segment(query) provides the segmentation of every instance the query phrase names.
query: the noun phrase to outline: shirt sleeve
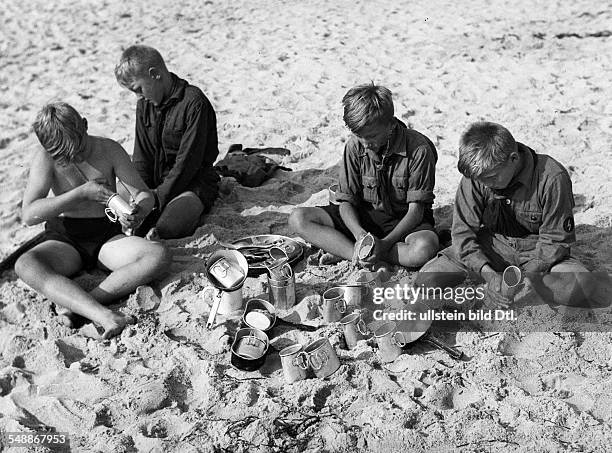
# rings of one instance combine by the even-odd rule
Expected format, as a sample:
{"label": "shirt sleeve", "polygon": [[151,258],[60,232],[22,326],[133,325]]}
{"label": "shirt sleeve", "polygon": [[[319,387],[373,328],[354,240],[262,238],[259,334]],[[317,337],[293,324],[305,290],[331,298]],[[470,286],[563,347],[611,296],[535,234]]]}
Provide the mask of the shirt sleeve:
{"label": "shirt sleeve", "polygon": [[144,142],[147,138],[142,109],[142,102],[138,102],[137,104],[136,115],[135,136],[134,151],[132,157],[132,161],[138,173],[149,188],[152,188],[154,184],[153,163],[153,156],[148,155],[146,151],[148,149]]}
{"label": "shirt sleeve", "polygon": [[336,201],[340,202],[343,201],[348,202],[355,206],[359,205],[361,198],[362,189],[358,151],[352,140],[349,140],[345,146],[342,163],[340,170],[338,191],[336,193]]}
{"label": "shirt sleeve", "polygon": [[461,181],[456,194],[453,217],[452,234],[452,242],[458,257],[468,268],[476,272],[480,272],[481,268],[490,261],[483,251],[477,240],[477,233],[480,229],[481,221],[486,199],[484,194],[478,186],[469,178],[463,177]]}
{"label": "shirt sleeve", "polygon": [[552,266],[570,255],[570,245],[575,242],[575,227],[573,215],[574,202],[570,177],[568,173],[563,171],[550,178],[547,185],[543,188],[542,215],[542,223],[539,229],[539,235],[534,258],[526,263],[524,267],[527,272],[548,272]]}
{"label": "shirt sleeve", "polygon": [[409,163],[409,171],[406,198],[406,203],[415,202],[432,203],[434,199],[435,173],[436,157],[435,152],[427,145],[421,145],[413,153]]}
{"label": "shirt sleeve", "polygon": [[163,181],[157,188],[157,194],[159,203],[162,208],[171,200],[172,196],[178,195],[186,190],[193,178],[200,169],[205,159],[204,155],[209,137],[209,127],[216,127],[216,117],[213,109],[202,102],[195,102],[190,105],[190,111],[187,116],[187,122],[177,154],[175,163]]}

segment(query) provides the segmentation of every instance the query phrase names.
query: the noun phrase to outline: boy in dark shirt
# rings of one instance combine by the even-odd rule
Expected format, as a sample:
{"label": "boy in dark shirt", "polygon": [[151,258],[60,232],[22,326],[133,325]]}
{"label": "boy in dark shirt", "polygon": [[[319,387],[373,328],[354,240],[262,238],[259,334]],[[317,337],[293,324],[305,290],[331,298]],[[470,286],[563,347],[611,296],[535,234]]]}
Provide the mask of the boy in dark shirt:
{"label": "boy in dark shirt", "polygon": [[432,205],[434,195],[436,152],[434,145],[423,135],[408,128],[395,117],[391,92],[385,87],[368,84],[352,87],[343,98],[344,120],[352,134],[345,146],[336,200],[340,204],[318,207],[296,208],[288,219],[291,227],[308,241],[328,252],[345,259],[354,259],[361,239],[369,232],[375,237],[375,247],[365,263],[388,262],[410,267],[419,267],[437,253],[438,241],[434,228]]}
{"label": "boy in dark shirt", "polygon": [[135,44],[124,51],[114,71],[119,84],[138,95],[136,118],[135,145],[132,159],[140,175],[154,194],[157,208],[147,219],[137,233],[148,237],[175,238],[187,236],[193,233],[199,222],[200,216],[211,208],[218,194],[219,178],[212,166],[218,155],[218,143],[216,127],[216,116],[212,106],[201,90],[168,71],[161,55],[153,48]]}
{"label": "boy in dark shirt", "polygon": [[463,134],[460,141],[458,168],[463,175],[455,198],[452,232],[452,245],[423,267],[416,281],[418,285],[445,287],[459,285],[469,274],[477,280],[485,279],[487,298],[496,305],[507,306],[511,301],[501,293],[501,273],[508,265],[515,265],[528,275],[536,291],[546,299],[565,305],[579,305],[585,299],[581,289],[588,288],[590,277],[586,268],[577,260],[570,256],[570,246],[575,240],[572,185],[569,175],[563,166],[549,156],[537,153],[521,143],[516,142],[508,130],[500,125],[488,122],[473,123]]}

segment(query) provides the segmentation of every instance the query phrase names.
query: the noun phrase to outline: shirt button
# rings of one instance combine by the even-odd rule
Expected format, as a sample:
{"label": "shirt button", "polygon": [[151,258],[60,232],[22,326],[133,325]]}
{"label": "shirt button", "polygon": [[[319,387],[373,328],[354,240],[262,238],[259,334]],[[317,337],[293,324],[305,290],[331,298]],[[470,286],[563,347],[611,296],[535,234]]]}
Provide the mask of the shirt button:
{"label": "shirt button", "polygon": [[506,199],[505,202],[506,205],[510,205],[511,204],[511,200],[510,199]]}

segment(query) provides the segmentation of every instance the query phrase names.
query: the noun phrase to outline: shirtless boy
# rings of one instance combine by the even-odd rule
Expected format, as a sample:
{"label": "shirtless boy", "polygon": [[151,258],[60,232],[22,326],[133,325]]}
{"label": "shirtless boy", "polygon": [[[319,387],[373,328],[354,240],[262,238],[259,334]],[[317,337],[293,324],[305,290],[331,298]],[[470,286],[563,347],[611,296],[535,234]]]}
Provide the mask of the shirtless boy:
{"label": "shirtless boy", "polygon": [[[133,215],[123,215],[118,220],[127,228],[137,227],[153,208],[154,200],[122,147],[113,140],[89,135],[87,131],[87,121],[71,106],[61,101],[43,106],[32,126],[43,148],[36,151],[30,170],[29,181],[24,194],[22,216],[25,223],[31,225],[45,222],[46,240],[21,256],[15,264],[16,273],[25,282],[64,310],[60,315],[60,320],[70,326],[77,314],[89,319],[104,328],[103,339],[118,335],[129,321],[127,316],[111,311],[105,305],[132,292],[138,286],[149,282],[161,272],[167,260],[167,251],[161,244],[122,234],[120,224],[111,222],[105,215],[105,203],[116,190],[116,177],[123,184],[132,197],[136,210]],[[96,266],[112,271],[108,277],[90,292],[85,291],[69,277],[83,269],[90,269]],[[48,197],[50,189],[55,196]]]}

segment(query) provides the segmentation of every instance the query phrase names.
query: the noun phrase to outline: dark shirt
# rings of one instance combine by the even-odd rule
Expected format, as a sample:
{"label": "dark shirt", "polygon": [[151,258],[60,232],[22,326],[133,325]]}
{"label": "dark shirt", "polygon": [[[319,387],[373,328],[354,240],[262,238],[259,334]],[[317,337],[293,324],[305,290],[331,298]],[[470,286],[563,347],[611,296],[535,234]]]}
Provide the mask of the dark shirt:
{"label": "dark shirt", "polygon": [[[525,237],[535,240],[536,245],[533,258],[524,268],[529,271],[548,271],[556,263],[569,256],[571,243],[575,242],[573,211],[574,204],[571,181],[568,173],[562,165],[549,156],[536,153],[525,145],[518,143],[518,148],[523,160],[523,167],[509,185],[510,189],[502,194],[489,189],[478,181],[463,177],[458,188],[455,201],[452,231],[452,242],[460,259],[471,269],[477,272],[490,261],[478,243],[477,234],[483,227],[483,215],[488,205],[497,200],[502,201],[508,208],[518,226],[526,231]],[[495,234],[500,232],[490,231]]]}
{"label": "dark shirt", "polygon": [[345,146],[338,190],[336,194],[337,201],[346,201],[361,209],[382,211],[397,218],[402,218],[408,211],[409,203],[418,202],[424,204],[425,208],[423,219],[433,224],[432,204],[434,199],[435,169],[437,154],[435,147],[429,139],[417,131],[410,129],[395,117],[395,127],[386,150],[382,156],[370,150],[366,150],[354,135],[350,137]]}
{"label": "dark shirt", "polygon": [[171,200],[185,191],[193,191],[201,198],[210,195],[211,191],[217,194],[219,178],[212,166],[218,155],[218,141],[216,127],[216,116],[212,106],[200,89],[179,78],[175,74],[171,74],[173,81],[171,94],[160,106],[156,106],[151,102],[141,98],[137,103],[135,143],[133,161],[139,173],[149,188],[156,190],[161,209]]}

